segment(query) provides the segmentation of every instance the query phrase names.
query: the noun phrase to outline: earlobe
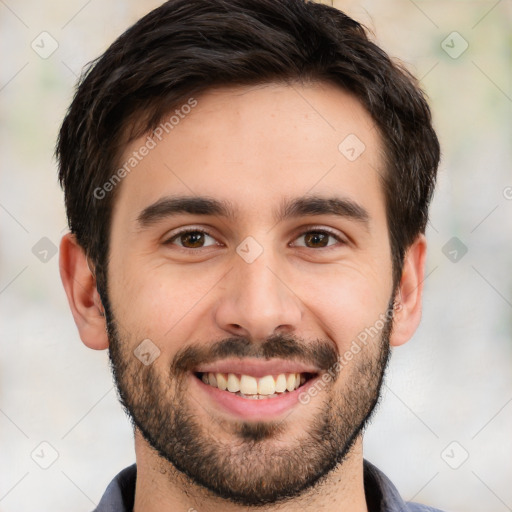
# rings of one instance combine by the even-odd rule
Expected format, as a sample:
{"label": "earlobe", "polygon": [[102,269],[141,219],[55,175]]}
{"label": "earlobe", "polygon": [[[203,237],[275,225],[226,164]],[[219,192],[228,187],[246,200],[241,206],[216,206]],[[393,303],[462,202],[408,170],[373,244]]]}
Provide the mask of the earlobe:
{"label": "earlobe", "polygon": [[108,348],[108,339],[103,307],[96,286],[96,280],[83,249],[77,242],[73,234],[69,233],[62,237],[60,248],[59,268],[61,278],[75,322],[79,331],[80,337],[84,344],[90,348],[99,350]]}
{"label": "earlobe", "polygon": [[395,299],[395,308],[392,332],[390,338],[390,346],[399,346],[410,340],[419,325],[421,319],[422,305],[422,298],[424,275],[424,270],[426,255],[426,239],[424,235],[420,234],[409,248],[405,254],[401,280],[397,292]]}

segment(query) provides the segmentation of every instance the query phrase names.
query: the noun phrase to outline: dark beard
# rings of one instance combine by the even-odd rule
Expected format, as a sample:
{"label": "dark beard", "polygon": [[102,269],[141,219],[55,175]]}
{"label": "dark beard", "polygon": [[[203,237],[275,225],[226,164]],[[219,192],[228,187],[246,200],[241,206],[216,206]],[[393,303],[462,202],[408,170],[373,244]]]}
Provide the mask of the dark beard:
{"label": "dark beard", "polygon": [[[316,407],[316,413],[310,427],[304,429],[304,435],[288,448],[278,448],[273,440],[286,441],[288,420],[258,422],[232,421],[210,418],[210,424],[199,424],[195,410],[202,405],[193,401],[184,385],[191,372],[198,364],[228,357],[278,357],[312,363],[325,371],[333,368],[339,357],[332,344],[318,339],[315,343],[300,343],[294,338],[283,336],[270,337],[264,344],[256,344],[244,338],[231,338],[206,346],[188,346],[177,353],[168,371],[158,373],[154,364],[145,367],[133,354],[133,340],[121,337],[112,314],[105,307],[110,343],[109,357],[122,405],[132,421],[148,443],[166,461],[196,484],[200,485],[219,497],[242,506],[259,506],[286,502],[295,499],[322,482],[337,465],[341,464],[370,419],[378,402],[384,375],[390,357],[389,340],[393,318],[388,314],[380,335],[370,339],[318,394],[307,407]],[[342,373],[346,380],[343,389],[336,389],[335,384]],[[230,441],[221,440],[215,432],[230,433]]]}

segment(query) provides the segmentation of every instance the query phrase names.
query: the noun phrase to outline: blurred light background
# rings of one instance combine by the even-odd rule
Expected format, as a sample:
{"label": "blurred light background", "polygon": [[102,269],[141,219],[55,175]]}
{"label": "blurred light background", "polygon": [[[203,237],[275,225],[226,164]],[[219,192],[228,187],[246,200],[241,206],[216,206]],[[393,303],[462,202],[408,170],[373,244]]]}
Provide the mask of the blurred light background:
{"label": "blurred light background", "polygon": [[[512,510],[512,320],[512,57],[512,1],[373,0],[360,2],[336,1],[334,5],[365,24],[382,47],[405,63],[419,78],[430,100],[444,155],[427,235],[429,243],[422,324],[412,341],[394,351],[380,408],[365,437],[365,456],[389,476],[404,497],[450,511],[481,512]],[[82,67],[105,50],[120,33],[160,2],[127,0],[72,0],[64,2],[0,0],[2,63],[0,68],[1,164],[0,212],[1,232],[0,275],[0,512],[45,510],[85,512],[93,509],[113,476],[135,460],[131,428],[118,403],[108,367],[106,353],[87,350],[79,339],[59,278],[57,247],[66,227],[62,193],[57,183],[53,151],[57,132]]]}

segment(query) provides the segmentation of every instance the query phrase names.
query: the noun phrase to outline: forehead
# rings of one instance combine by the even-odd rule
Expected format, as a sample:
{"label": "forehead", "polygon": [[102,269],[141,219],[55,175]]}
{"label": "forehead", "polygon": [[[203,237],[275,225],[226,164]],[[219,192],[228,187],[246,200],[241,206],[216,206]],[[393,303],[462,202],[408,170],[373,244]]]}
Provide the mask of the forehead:
{"label": "forehead", "polygon": [[333,85],[324,82],[307,85],[270,84],[213,89],[178,106],[163,119],[158,136],[145,136],[130,142],[117,165],[128,170],[119,186],[114,212],[134,223],[143,209],[167,195],[179,195],[216,197],[229,202],[240,219],[259,208],[267,210],[270,202],[282,204],[283,197],[303,196],[307,194],[352,197],[359,196],[367,202],[384,202],[380,182],[384,162],[381,139],[371,117],[356,98]]}

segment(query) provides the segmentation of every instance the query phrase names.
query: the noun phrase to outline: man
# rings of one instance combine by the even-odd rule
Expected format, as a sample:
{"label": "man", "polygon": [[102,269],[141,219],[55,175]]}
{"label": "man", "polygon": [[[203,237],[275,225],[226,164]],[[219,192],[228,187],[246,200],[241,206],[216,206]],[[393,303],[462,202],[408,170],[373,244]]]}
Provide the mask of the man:
{"label": "man", "polygon": [[378,469],[363,459],[362,434],[377,403],[391,348],[409,341],[420,321],[426,245],[424,233],[439,159],[439,147],[426,101],[412,77],[369,40],[361,25],[334,8],[299,0],[172,0],[150,13],[123,34],[83,75],[60,132],[57,153],[71,234],[64,235],[60,249],[61,276],[82,341],[92,349],[108,349],[121,401],[134,425],[136,464],[120,473],[109,486],[96,511],[234,511],[254,509],[289,511],[414,511],[434,509],[404,502],[395,487]]}

